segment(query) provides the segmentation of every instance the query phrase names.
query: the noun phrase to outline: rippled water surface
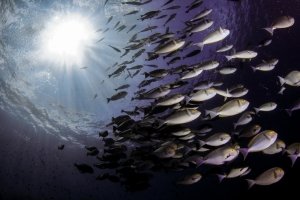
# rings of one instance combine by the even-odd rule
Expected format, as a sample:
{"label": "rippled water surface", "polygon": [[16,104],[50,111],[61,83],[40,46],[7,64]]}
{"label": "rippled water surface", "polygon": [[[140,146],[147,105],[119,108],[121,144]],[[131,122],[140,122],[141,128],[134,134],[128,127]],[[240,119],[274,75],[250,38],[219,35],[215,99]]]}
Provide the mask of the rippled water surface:
{"label": "rippled water surface", "polygon": [[[105,126],[113,116],[118,116],[122,109],[129,110],[137,106],[147,105],[147,101],[130,101],[133,94],[144,77],[142,73],[133,79],[125,79],[126,73],[115,79],[108,79],[107,74],[114,71],[106,69],[115,63],[124,61],[103,43],[96,43],[87,50],[85,63],[81,66],[59,67],[51,62],[41,59],[40,39],[47,22],[58,13],[74,12],[86,15],[97,29],[104,27],[109,16],[114,16],[113,25],[119,20],[129,27],[135,24],[140,29],[156,25],[160,27],[155,31],[164,32],[165,28],[160,26],[167,19],[145,22],[137,21],[138,15],[124,18],[122,15],[138,8],[141,13],[161,8],[162,1],[155,0],[151,3],[141,7],[122,5],[119,0],[110,0],[106,6],[102,0],[57,0],[53,1],[1,0],[0,5],[0,157],[0,199],[144,199],[225,199],[259,198],[262,193],[272,198],[279,194],[297,195],[297,184],[300,179],[299,162],[287,173],[283,181],[269,188],[258,187],[248,191],[245,180],[227,181],[217,185],[217,177],[207,176],[201,183],[188,187],[181,187],[173,183],[183,175],[176,172],[154,173],[147,189],[136,193],[129,192],[121,185],[106,181],[102,182],[96,181],[94,176],[80,174],[74,170],[73,163],[77,161],[92,163],[83,150],[83,145],[98,145],[97,132]],[[212,18],[216,23],[206,32],[195,34],[186,40],[198,42],[209,32],[220,26],[231,30],[230,36],[223,42],[206,47],[202,53],[193,59],[179,61],[176,65],[184,64],[191,65],[207,59],[218,59],[224,66],[226,61],[223,55],[215,54],[215,49],[229,42],[235,45],[237,51],[257,45],[260,41],[269,37],[268,33],[262,30],[276,18],[282,15],[292,15],[297,21],[292,29],[281,31],[274,35],[272,44],[259,52],[259,58],[250,64],[257,65],[261,59],[277,57],[280,61],[278,67],[268,75],[254,74],[247,64],[241,64],[238,74],[233,77],[219,77],[215,72],[206,72],[187,86],[176,91],[186,93],[192,88],[191,84],[201,80],[213,80],[224,81],[229,86],[237,82],[244,84],[251,91],[246,98],[259,104],[267,100],[277,102],[280,106],[278,115],[260,116],[260,121],[267,125],[265,129],[272,128],[282,133],[280,138],[289,143],[300,140],[298,121],[300,116],[297,112],[291,119],[282,111],[299,97],[296,92],[287,91],[284,96],[276,95],[279,89],[276,76],[289,73],[292,69],[299,69],[300,2],[296,0],[242,0],[238,1],[220,0],[205,0],[200,9],[213,8]],[[257,154],[257,158],[248,158],[246,164],[252,165],[254,171],[259,171],[279,163],[289,167],[289,160],[280,158],[280,156],[267,158]],[[105,35],[106,43],[118,47],[124,47],[134,32],[128,33],[111,33]],[[176,32],[184,27],[184,22],[191,18],[197,11],[192,11],[190,15],[185,14],[184,10],[179,10],[175,20],[168,24],[170,31]],[[106,99],[116,92],[112,89],[126,83],[131,85],[126,98],[109,105]],[[178,76],[172,76],[146,87],[148,89],[176,80]],[[232,126],[231,121],[216,122],[216,131]],[[171,69],[162,58],[153,63]],[[146,54],[136,60],[136,64],[145,64]],[[212,108],[215,102],[200,105],[201,109]],[[63,143],[67,145],[64,151],[57,151],[57,145]],[[185,6],[189,1],[174,0],[178,5]],[[185,54],[198,47],[194,47],[179,53]],[[198,128],[199,124],[196,122],[191,125]],[[176,11],[165,11],[167,15]],[[89,66],[86,70],[79,68]],[[149,71],[153,68],[148,68],[144,71]]]}

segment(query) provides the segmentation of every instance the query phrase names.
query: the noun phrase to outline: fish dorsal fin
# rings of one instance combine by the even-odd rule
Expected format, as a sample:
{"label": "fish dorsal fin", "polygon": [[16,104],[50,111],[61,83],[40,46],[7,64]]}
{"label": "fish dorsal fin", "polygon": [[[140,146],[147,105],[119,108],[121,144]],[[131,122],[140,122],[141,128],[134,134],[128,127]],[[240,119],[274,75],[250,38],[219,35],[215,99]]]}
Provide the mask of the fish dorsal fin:
{"label": "fish dorsal fin", "polygon": [[219,30],[221,33],[224,33],[224,29],[223,31],[222,27],[220,27]]}

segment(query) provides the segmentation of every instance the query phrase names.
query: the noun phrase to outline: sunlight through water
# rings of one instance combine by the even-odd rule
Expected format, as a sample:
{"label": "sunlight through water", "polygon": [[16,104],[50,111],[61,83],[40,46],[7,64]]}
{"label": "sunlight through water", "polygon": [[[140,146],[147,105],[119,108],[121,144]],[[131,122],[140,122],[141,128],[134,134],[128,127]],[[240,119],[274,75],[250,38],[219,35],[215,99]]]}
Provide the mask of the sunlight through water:
{"label": "sunlight through water", "polygon": [[55,64],[68,66],[77,65],[79,66],[84,64],[85,55],[94,42],[96,37],[96,33],[93,26],[88,19],[78,14],[70,14],[66,15],[57,15],[46,25],[45,29],[41,35],[42,43],[42,59],[52,62]]}

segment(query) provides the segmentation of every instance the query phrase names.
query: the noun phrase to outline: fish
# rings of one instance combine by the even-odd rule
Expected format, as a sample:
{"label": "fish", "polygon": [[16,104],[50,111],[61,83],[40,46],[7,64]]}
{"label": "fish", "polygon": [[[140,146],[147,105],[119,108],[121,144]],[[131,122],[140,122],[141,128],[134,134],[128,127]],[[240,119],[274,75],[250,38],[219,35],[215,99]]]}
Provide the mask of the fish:
{"label": "fish", "polygon": [[286,152],[288,153],[289,157],[290,158],[292,162],[292,166],[294,165],[298,157],[300,157],[300,143],[294,143],[290,145],[286,148]]}
{"label": "fish", "polygon": [[162,19],[167,17],[169,15],[162,15],[156,18],[157,19]]}
{"label": "fish", "polygon": [[78,169],[80,173],[89,173],[90,174],[94,173],[94,171],[92,167],[86,164],[79,164],[75,163],[74,166]]}
{"label": "fish", "polygon": [[189,8],[184,12],[188,13],[192,10],[193,10],[201,6],[203,2],[203,0],[197,0],[197,2],[196,0],[194,4],[193,2],[190,6],[186,7]]}
{"label": "fish", "polygon": [[201,63],[199,66],[200,69],[205,71],[210,70],[217,68],[220,64],[219,62],[215,61],[208,61]]}
{"label": "fish", "polygon": [[125,16],[137,14],[139,11],[140,10],[134,10],[125,14],[123,15]]}
{"label": "fish", "polygon": [[200,157],[198,156],[190,158],[188,160],[196,164],[198,167],[203,164],[212,165],[222,165],[235,159],[239,154],[239,146],[230,146],[221,147],[214,150],[210,152],[204,157]]}
{"label": "fish", "polygon": [[107,131],[100,131],[99,133],[99,137],[102,137],[103,138],[108,136],[109,134],[109,132]]}
{"label": "fish", "polygon": [[173,2],[175,0],[169,0],[163,4],[162,7],[163,7]]}
{"label": "fish", "polygon": [[230,33],[231,32],[227,29],[223,29],[221,26],[219,29],[209,34],[204,38],[202,42],[194,44],[195,45],[201,48],[201,50],[203,49],[204,45],[211,44],[224,40]]}
{"label": "fish", "polygon": [[117,30],[119,32],[123,31],[127,26],[125,25],[120,26]]}
{"label": "fish", "polygon": [[231,140],[231,136],[227,133],[220,132],[222,133],[217,133],[211,136],[204,140],[199,140],[200,146],[202,146],[206,145],[216,147],[221,146],[227,143]]}
{"label": "fish", "polygon": [[107,21],[106,25],[107,25],[112,21],[113,17],[114,16],[110,16]]}
{"label": "fish", "polygon": [[138,65],[134,66],[126,69],[129,70],[138,70],[143,68],[143,65]]}
{"label": "fish", "polygon": [[171,21],[176,18],[177,14],[178,13],[173,13],[173,14],[169,16],[169,17],[164,24],[165,27],[170,21]]}
{"label": "fish", "polygon": [[156,69],[158,70],[154,70],[150,72],[145,72],[145,78],[151,77],[152,78],[162,78],[168,75],[169,73],[167,70],[163,69]]}
{"label": "fish", "polygon": [[187,109],[183,108],[185,109],[181,109],[172,114],[164,120],[163,119],[162,125],[166,124],[167,125],[176,125],[185,124],[195,120],[201,115],[201,112],[195,109]]}
{"label": "fish", "polygon": [[235,98],[239,98],[245,96],[247,93],[248,95],[249,90],[246,88],[239,88],[235,89],[231,91],[230,90],[231,97]]}
{"label": "fish", "polygon": [[164,10],[175,10],[181,8],[181,6],[177,5],[173,6],[167,8],[162,9]]}
{"label": "fish", "polygon": [[264,150],[263,151],[264,154],[271,155],[279,153],[283,151],[284,149],[285,151],[286,145],[287,144],[283,143],[285,142],[279,139],[277,139],[271,146]]}
{"label": "fish", "polygon": [[126,65],[123,65],[121,66],[116,70],[112,73],[108,75],[109,77],[109,78],[113,76],[117,76],[121,74],[123,71],[124,73],[125,68],[126,70]]}
{"label": "fish", "polygon": [[242,138],[247,138],[252,137],[256,135],[260,132],[262,127],[260,125],[256,124],[254,125],[252,125],[243,129],[239,134],[239,137]]}
{"label": "fish", "polygon": [[241,148],[240,150],[245,160],[249,152],[259,152],[264,150],[271,146],[277,139],[278,135],[275,131],[271,130],[266,130],[258,134],[253,138],[251,140],[248,144],[248,147],[246,148]]}
{"label": "fish", "polygon": [[198,20],[207,16],[214,10],[211,9],[206,9],[202,11],[191,19],[190,21],[193,21],[191,22]]}
{"label": "fish", "polygon": [[118,21],[113,28],[114,29],[115,29],[120,25],[121,21]]}
{"label": "fish", "polygon": [[171,106],[177,104],[181,102],[185,99],[185,96],[180,94],[176,94],[166,97],[163,98],[158,100],[157,101],[155,105],[155,106],[159,107],[160,106]]}
{"label": "fish", "polygon": [[136,23],[135,25],[131,26],[131,28],[128,28],[130,29],[126,32],[128,33],[135,29],[137,27]]}
{"label": "fish", "polygon": [[141,56],[146,50],[144,49],[142,49],[140,50],[133,55],[132,58],[133,59],[135,59]]}
{"label": "fish", "polygon": [[155,88],[141,95],[142,98],[147,99],[157,99],[165,96],[171,92],[171,90],[169,86],[162,86]]}
{"label": "fish", "polygon": [[188,101],[199,102],[207,101],[207,100],[211,99],[216,96],[217,93],[216,92],[214,88],[209,88],[207,89],[202,89],[192,94],[188,99]]}
{"label": "fish", "polygon": [[178,61],[182,59],[180,58],[182,57],[178,56],[172,59],[168,62],[167,61],[167,65],[169,65],[173,64]]}
{"label": "fish", "polygon": [[107,98],[107,103],[109,103],[111,101],[117,101],[118,100],[126,97],[128,93],[125,91],[121,91],[123,92],[118,92],[118,93],[109,98]]}
{"label": "fish", "polygon": [[130,87],[130,85],[129,84],[125,84],[121,86],[113,90],[115,90],[116,91],[126,89]]}
{"label": "fish", "polygon": [[177,184],[184,185],[191,185],[196,183],[200,181],[202,177],[202,175],[198,173],[197,173],[190,175],[183,178],[182,180],[178,181],[177,180]]}
{"label": "fish", "polygon": [[107,45],[117,52],[121,53],[120,52],[122,51],[117,48],[110,45]]}
{"label": "fish", "polygon": [[184,80],[196,77],[200,75],[203,71],[203,70],[196,66],[197,67],[195,67],[191,69],[189,69],[189,71],[184,74],[183,75],[183,76],[179,79]]}
{"label": "fish", "polygon": [[254,72],[258,70],[260,71],[267,72],[273,70],[275,67],[276,66],[272,64],[274,63],[269,64],[271,63],[266,63],[264,62],[254,67],[252,65],[251,67]]}
{"label": "fish", "polygon": [[297,70],[293,71],[292,71],[287,75],[283,78],[284,77],[278,76],[280,83],[281,87],[282,86],[285,84],[290,85],[288,86],[299,87],[300,85],[300,71],[295,71]]}
{"label": "fish", "polygon": [[256,52],[248,50],[245,50],[240,52],[234,53],[234,54],[229,56],[225,56],[228,61],[232,60],[233,59],[250,59],[254,58],[259,54]]}
{"label": "fish", "polygon": [[194,90],[203,90],[208,89],[214,86],[214,82],[208,81],[201,81],[197,83],[194,85]]}
{"label": "fish", "polygon": [[248,112],[243,113],[236,123],[234,123],[234,129],[235,129],[239,126],[248,124],[249,123],[253,120],[252,115],[256,114],[255,113],[250,111],[246,111]]}
{"label": "fish", "polygon": [[268,46],[272,43],[272,39],[266,39],[262,41],[261,41],[257,47],[259,48]]}
{"label": "fish", "polygon": [[224,46],[218,49],[216,52],[219,53],[225,52],[231,50],[233,47],[233,45],[227,45],[225,46]]}
{"label": "fish", "polygon": [[156,54],[163,54],[173,52],[181,48],[185,43],[185,41],[176,40],[172,40],[172,41],[157,47],[154,52]]}
{"label": "fish", "polygon": [[290,27],[294,25],[295,21],[295,19],[293,17],[289,16],[282,16],[280,17],[274,21],[270,27],[264,28],[264,30],[265,30],[271,34],[272,36],[274,32],[274,30],[279,29],[289,28]]}
{"label": "fish", "polygon": [[215,22],[209,19],[206,19],[202,21],[199,24],[193,25],[189,31],[188,30],[189,34],[190,35],[203,31],[211,27],[214,23]]}
{"label": "fish", "polygon": [[65,146],[66,145],[62,144],[58,146],[58,150],[63,150]]}
{"label": "fish", "polygon": [[140,33],[147,32],[147,31],[151,31],[157,28],[157,26],[150,26],[140,31]]}
{"label": "fish", "polygon": [[237,70],[237,68],[231,67],[225,67],[219,70],[217,70],[215,71],[222,75],[227,75],[234,74]]}
{"label": "fish", "polygon": [[182,129],[178,131],[172,132],[171,135],[175,136],[179,136],[180,137],[185,136],[191,133],[191,130],[189,128],[186,128]]}
{"label": "fish", "polygon": [[223,117],[227,117],[236,115],[241,113],[247,109],[250,103],[246,100],[242,99],[234,99],[224,104],[223,106],[215,108],[216,109],[210,110],[206,110],[206,114],[210,115],[211,118],[215,118],[216,116]]}
{"label": "fish", "polygon": [[175,156],[176,154],[176,145],[175,147],[170,145],[171,146],[167,145],[169,146],[163,146],[155,150],[154,153],[157,157],[165,159],[166,158],[170,158]]}
{"label": "fish", "polygon": [[287,115],[292,116],[292,114],[295,110],[296,111],[300,109],[300,97],[298,100],[294,102],[292,106],[289,108],[284,110],[289,114]]}
{"label": "fish", "polygon": [[227,174],[217,174],[218,177],[220,182],[222,182],[226,177],[226,179],[230,179],[244,176],[250,173],[251,171],[252,170],[248,167],[243,167],[239,168],[234,168],[230,170]]}
{"label": "fish", "polygon": [[276,183],[282,179],[285,173],[283,169],[279,167],[274,167],[264,172],[254,179],[255,180],[247,179],[245,180],[249,183],[248,184],[249,189],[255,185],[260,185],[262,186],[271,185],[275,183]]}
{"label": "fish", "polygon": [[257,108],[254,108],[254,109],[256,113],[256,114],[262,111],[265,112],[267,112],[275,110],[277,108],[277,104],[274,102],[270,102],[266,103]]}

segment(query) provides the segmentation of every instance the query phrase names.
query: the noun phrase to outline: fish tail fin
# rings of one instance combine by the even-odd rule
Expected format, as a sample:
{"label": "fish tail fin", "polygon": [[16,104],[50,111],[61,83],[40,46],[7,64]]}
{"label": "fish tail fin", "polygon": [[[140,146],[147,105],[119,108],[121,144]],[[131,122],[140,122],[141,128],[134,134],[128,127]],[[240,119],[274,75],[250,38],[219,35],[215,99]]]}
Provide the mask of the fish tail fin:
{"label": "fish tail fin", "polygon": [[290,109],[285,109],[285,110],[290,117],[292,116],[292,110]]}
{"label": "fish tail fin", "polygon": [[239,150],[243,156],[244,157],[244,161],[245,160],[249,152],[250,151],[246,148],[243,148],[239,149]]}
{"label": "fish tail fin", "polygon": [[122,108],[121,112],[124,113],[125,112]]}
{"label": "fish tail fin", "polygon": [[233,126],[234,124],[234,129],[235,131],[238,125],[238,123],[234,123]]}
{"label": "fish tail fin", "polygon": [[218,116],[218,113],[214,112],[216,111],[207,110],[205,111],[207,116],[208,114],[211,118],[212,119]]}
{"label": "fish tail fin", "polygon": [[144,73],[145,77],[145,78],[149,77],[150,74],[146,72]]}
{"label": "fish tail fin", "polygon": [[274,32],[274,29],[271,27],[266,27],[268,28],[262,28],[271,34],[272,36]]}
{"label": "fish tail fin", "polygon": [[251,189],[255,184],[255,180],[247,179],[246,180],[248,184],[248,189]]}
{"label": "fish tail fin", "polygon": [[259,113],[260,109],[258,108],[254,108],[256,114]]}
{"label": "fish tail fin", "polygon": [[226,175],[218,174],[217,173],[218,180],[219,178],[219,183],[221,183],[224,179],[225,177],[226,179]]}
{"label": "fish tail fin", "polygon": [[199,140],[200,147],[204,146],[206,143],[205,141]]}
{"label": "fish tail fin", "polygon": [[198,46],[201,50],[202,51],[204,47],[204,43],[202,42],[194,44],[194,45]]}
{"label": "fish tail fin", "polygon": [[297,155],[289,155],[288,157],[290,158],[292,162],[291,166],[293,167],[298,157]]}
{"label": "fish tail fin", "polygon": [[253,71],[254,72],[258,71],[257,70],[255,67],[251,66],[251,68]]}
{"label": "fish tail fin", "polygon": [[281,86],[285,84],[286,80],[285,82],[285,79],[279,76],[278,76],[280,83]]}
{"label": "fish tail fin", "polygon": [[233,56],[225,56],[228,62],[229,61],[233,59]]}
{"label": "fish tail fin", "polygon": [[161,129],[166,123],[166,122],[160,119],[157,119],[157,126],[154,128],[159,129]]}
{"label": "fish tail fin", "polygon": [[279,90],[278,94],[283,95],[283,94],[286,89],[285,87],[282,87],[280,91]]}
{"label": "fish tail fin", "polygon": [[107,98],[107,103],[108,103],[112,100],[110,98]]}

